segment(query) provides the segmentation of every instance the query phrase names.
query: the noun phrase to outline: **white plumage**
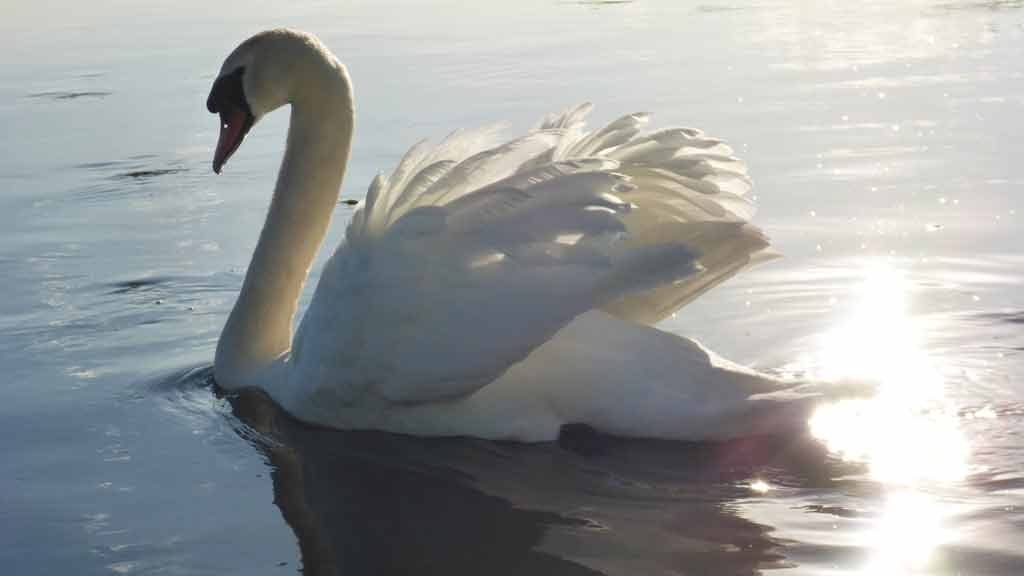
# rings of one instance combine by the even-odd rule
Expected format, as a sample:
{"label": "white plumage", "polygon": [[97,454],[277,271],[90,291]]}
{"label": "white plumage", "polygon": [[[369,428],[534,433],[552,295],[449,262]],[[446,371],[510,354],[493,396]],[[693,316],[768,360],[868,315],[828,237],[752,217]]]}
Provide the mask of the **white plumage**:
{"label": "white plumage", "polygon": [[[645,132],[647,114],[630,114],[588,133],[583,126],[589,103],[547,117],[529,134],[501,144],[494,129],[456,132],[434,148],[423,141],[409,150],[389,176],[374,179],[341,244],[327,263],[290,349],[290,332],[256,346],[264,331],[283,329],[273,301],[294,302],[336,198],[351,135],[351,90],[344,68],[313,37],[293,31],[272,31],[248,40],[225,62],[222,75],[243,66],[262,80],[245,84],[245,95],[257,119],[282,103],[262,95],[269,70],[311,76],[294,83],[289,144],[268,219],[241,294],[218,349],[216,379],[224,387],[260,386],[299,419],[342,428],[372,428],[426,435],[464,435],[532,441],[553,439],[563,423],[584,423],[613,434],[686,439],[721,439],[802,424],[784,414],[806,408],[808,397],[775,380],[717,358],[692,341],[657,330],[651,325],[749,264],[772,256],[765,236],[748,222],[754,211],[746,168],[725,144],[694,129],[674,128]],[[302,105],[341,112],[326,115],[334,123],[307,119]],[[332,148],[317,149],[329,130],[347,131]]]}

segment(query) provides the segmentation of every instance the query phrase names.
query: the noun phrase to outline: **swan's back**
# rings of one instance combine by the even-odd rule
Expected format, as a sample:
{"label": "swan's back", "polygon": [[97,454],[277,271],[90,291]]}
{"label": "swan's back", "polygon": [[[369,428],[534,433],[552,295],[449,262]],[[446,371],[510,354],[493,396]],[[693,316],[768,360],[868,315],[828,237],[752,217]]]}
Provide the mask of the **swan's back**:
{"label": "swan's back", "polygon": [[767,239],[747,221],[754,211],[745,167],[724,143],[692,129],[669,129],[640,134],[648,116],[631,113],[594,132],[583,131],[583,118],[591,107],[584,105],[545,118],[537,128],[520,138],[495,145],[496,130],[457,132],[434,148],[422,142],[411,149],[389,176],[373,179],[364,204],[347,227],[346,239],[330,259],[292,347],[292,374],[282,402],[301,403],[309,420],[343,420],[351,427],[378,427],[393,406],[456,401],[489,384],[580,315],[598,309],[631,322],[653,323],[767,253]]}

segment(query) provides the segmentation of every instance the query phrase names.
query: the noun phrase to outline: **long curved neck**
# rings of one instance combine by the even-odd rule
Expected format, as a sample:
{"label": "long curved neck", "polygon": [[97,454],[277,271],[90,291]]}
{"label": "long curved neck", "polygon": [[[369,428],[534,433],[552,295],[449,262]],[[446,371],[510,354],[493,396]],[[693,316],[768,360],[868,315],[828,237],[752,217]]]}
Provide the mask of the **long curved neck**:
{"label": "long curved neck", "polygon": [[349,156],[354,120],[351,84],[344,68],[330,57],[295,84],[286,149],[267,217],[237,300],[230,314],[218,344],[215,362],[215,376],[222,387],[233,388],[256,385],[253,380],[290,349],[293,322],[298,300],[311,265],[330,223]]}

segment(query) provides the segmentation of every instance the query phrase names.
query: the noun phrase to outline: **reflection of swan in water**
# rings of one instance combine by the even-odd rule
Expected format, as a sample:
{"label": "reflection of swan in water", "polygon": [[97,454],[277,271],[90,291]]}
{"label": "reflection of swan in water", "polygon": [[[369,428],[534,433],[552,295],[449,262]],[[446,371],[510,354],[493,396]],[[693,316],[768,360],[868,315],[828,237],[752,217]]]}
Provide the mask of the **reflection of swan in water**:
{"label": "reflection of swan in water", "polygon": [[751,495],[745,485],[764,468],[803,485],[827,485],[829,478],[822,449],[808,439],[749,439],[720,445],[608,439],[601,456],[587,457],[553,446],[505,444],[469,439],[421,439],[376,432],[346,432],[310,427],[291,418],[259,392],[231,397],[234,414],[259,434],[243,433],[267,456],[271,466],[276,503],[299,539],[304,574],[639,574],[670,573],[749,575],[780,563],[779,544],[769,536],[767,528],[738,517],[730,503]]}
{"label": "reflection of swan in water", "polygon": [[719,359],[693,341],[653,328],[655,323],[752,262],[768,257],[766,238],[747,221],[753,211],[745,168],[724,144],[693,129],[667,129],[641,135],[647,115],[631,114],[587,135],[582,128],[588,105],[550,116],[525,137],[492,147],[490,131],[456,134],[434,149],[421,143],[409,151],[389,178],[377,178],[348,228],[345,241],[329,260],[293,342],[291,330],[298,296],[329,223],[349,155],[354,117],[352,89],[346,70],[316,38],[296,31],[278,30],[258,34],[240,45],[225,61],[208,99],[208,109],[221,115],[221,131],[213,166],[218,173],[254,123],[278,107],[291,104],[290,134],[270,210],[237,301],[217,346],[215,378],[224,389],[260,388],[298,419],[339,428],[378,429],[422,435],[460,435],[531,441],[553,440],[564,423],[583,423],[615,435],[696,440],[733,438],[803,425],[808,395],[790,385]]}

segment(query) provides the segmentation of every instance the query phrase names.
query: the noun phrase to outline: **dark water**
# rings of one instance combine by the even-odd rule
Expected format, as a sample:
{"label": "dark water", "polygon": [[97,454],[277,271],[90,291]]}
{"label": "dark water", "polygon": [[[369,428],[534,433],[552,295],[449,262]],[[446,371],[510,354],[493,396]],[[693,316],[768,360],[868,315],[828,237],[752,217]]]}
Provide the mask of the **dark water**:
{"label": "dark water", "polygon": [[[380,574],[384,573],[635,574],[1013,574],[1024,573],[1024,441],[1024,322],[1021,135],[1024,101],[1024,4],[1017,2],[596,2],[307,4],[251,3],[135,3],[111,1],[89,7],[59,2],[6,6],[0,32],[0,390],[0,572],[12,574]],[[342,198],[360,199],[367,183],[420,138],[502,119],[519,132],[545,113],[585,99],[596,102],[599,121],[636,109],[652,111],[656,123],[694,125],[727,139],[750,164],[761,209],[757,219],[786,258],[736,277],[665,323],[665,329],[695,336],[727,357],[768,370],[827,378],[873,377],[883,390],[875,401],[822,408],[807,436],[707,445],[610,440],[593,454],[551,445],[526,446],[329,431],[298,425],[258,396],[218,398],[208,375],[213,349],[253,247],[283,143],[285,114],[262,121],[221,178],[209,172],[217,125],[202,104],[223,55],[253,31],[282,24],[317,32],[350,67],[356,87],[359,128]],[[328,246],[334,245],[354,208],[341,203]]]}

